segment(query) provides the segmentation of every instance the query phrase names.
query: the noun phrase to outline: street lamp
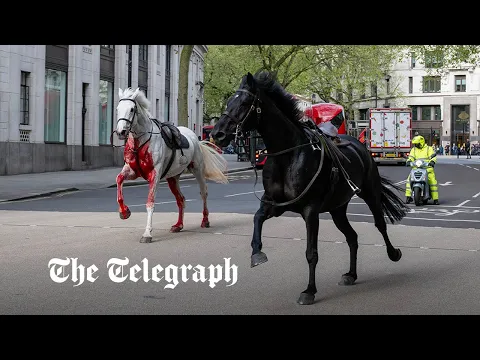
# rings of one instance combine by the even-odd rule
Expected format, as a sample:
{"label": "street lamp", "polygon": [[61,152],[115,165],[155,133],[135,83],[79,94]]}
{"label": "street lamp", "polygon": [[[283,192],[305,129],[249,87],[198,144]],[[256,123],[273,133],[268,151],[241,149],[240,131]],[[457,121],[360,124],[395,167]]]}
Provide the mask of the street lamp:
{"label": "street lamp", "polygon": [[388,96],[390,92],[389,81],[391,78],[391,76],[389,74],[385,74],[385,76],[384,78],[386,82],[386,91],[387,95],[385,101],[386,99],[384,106],[385,108],[389,108],[390,106],[390,104],[388,102]]}

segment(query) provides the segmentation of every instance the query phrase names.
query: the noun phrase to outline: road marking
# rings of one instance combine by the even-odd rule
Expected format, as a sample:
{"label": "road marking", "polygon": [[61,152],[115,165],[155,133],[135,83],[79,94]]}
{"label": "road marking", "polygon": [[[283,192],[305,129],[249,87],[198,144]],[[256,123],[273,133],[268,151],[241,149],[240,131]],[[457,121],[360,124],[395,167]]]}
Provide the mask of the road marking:
{"label": "road marking", "polygon": [[[433,218],[413,217],[405,217],[402,219],[420,220],[435,221],[454,222],[467,222],[480,223],[480,220],[476,220],[458,219],[451,219]],[[348,214],[346,215],[373,217],[373,215],[369,214],[368,214],[346,213]]]}
{"label": "road marking", "polygon": [[[172,203],[176,203],[176,200],[171,201],[159,202],[154,203],[155,205],[168,204]],[[146,206],[146,204],[136,204],[134,205],[128,205],[129,207]],[[185,202],[196,201],[196,199],[186,199]]]}
{"label": "road marking", "polygon": [[232,194],[228,195],[223,196],[225,197],[231,197],[243,195],[252,194],[257,193],[264,192],[264,190],[258,190],[256,191],[248,192]]}
{"label": "road marking", "polygon": [[218,235],[222,235],[223,234],[219,232],[216,232],[212,234]]}
{"label": "road marking", "polygon": [[385,246],[382,244],[374,244],[374,246],[379,247]]}
{"label": "road marking", "polygon": [[469,202],[471,201],[469,200],[465,200],[465,201],[456,206],[456,207],[460,207],[464,205]]}
{"label": "road marking", "polygon": [[442,184],[439,183],[438,185],[443,186],[448,186],[455,185],[450,181],[448,181]]}
{"label": "road marking", "polygon": [[341,241],[335,241],[335,243],[340,244],[344,243]]}
{"label": "road marking", "polygon": [[472,197],[474,198],[478,198],[476,197],[480,196],[480,192],[476,194]]}
{"label": "road marking", "polygon": [[420,249],[428,249],[430,248],[426,247],[421,246]]}
{"label": "road marking", "polygon": [[[450,205],[449,205],[440,205],[437,207],[442,208],[456,208],[461,207],[457,205],[454,206]],[[480,207],[470,206],[461,206],[464,209],[480,209]],[[356,203],[352,202],[348,204],[351,205],[365,205],[367,204],[363,202],[361,203]],[[430,207],[428,208],[435,209],[437,206],[435,207]],[[415,207],[411,207],[411,209],[415,209]]]}
{"label": "road marking", "polygon": [[473,249],[471,249],[467,251],[471,252],[476,252],[479,250]]}
{"label": "road marking", "polygon": [[467,168],[473,168],[470,166],[466,165]]}
{"label": "road marking", "polygon": [[300,238],[294,238],[291,240],[303,240]]}

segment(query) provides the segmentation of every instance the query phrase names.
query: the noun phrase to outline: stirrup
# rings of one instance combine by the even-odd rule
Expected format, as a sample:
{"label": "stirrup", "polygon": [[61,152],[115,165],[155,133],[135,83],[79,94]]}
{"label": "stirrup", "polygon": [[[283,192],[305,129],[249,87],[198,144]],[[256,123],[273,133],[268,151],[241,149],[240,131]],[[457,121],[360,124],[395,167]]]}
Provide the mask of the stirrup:
{"label": "stirrup", "polygon": [[314,151],[319,150],[321,150],[319,143],[311,143],[312,148]]}
{"label": "stirrup", "polygon": [[347,179],[347,182],[356,195],[357,195],[361,192],[361,188],[360,190],[350,179]]}

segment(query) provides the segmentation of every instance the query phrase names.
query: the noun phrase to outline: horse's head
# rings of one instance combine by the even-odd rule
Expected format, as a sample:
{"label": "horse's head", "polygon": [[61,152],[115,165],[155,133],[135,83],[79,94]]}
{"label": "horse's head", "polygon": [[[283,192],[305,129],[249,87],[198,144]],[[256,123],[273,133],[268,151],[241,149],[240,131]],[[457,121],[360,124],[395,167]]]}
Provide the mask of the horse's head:
{"label": "horse's head", "polygon": [[259,100],[259,91],[252,73],[249,73],[242,78],[240,86],[233,96],[228,100],[226,108],[212,130],[211,134],[216,144],[222,147],[227,146],[232,139],[240,132],[252,130],[255,123],[252,119],[255,119],[259,110],[258,104]]}
{"label": "horse's head", "polygon": [[140,94],[141,90],[138,88],[134,90],[130,88],[125,89],[125,91],[119,88],[119,102],[117,106],[117,123],[116,132],[119,139],[123,140],[127,137],[131,130],[136,117],[138,117],[138,110],[137,106],[136,97]]}

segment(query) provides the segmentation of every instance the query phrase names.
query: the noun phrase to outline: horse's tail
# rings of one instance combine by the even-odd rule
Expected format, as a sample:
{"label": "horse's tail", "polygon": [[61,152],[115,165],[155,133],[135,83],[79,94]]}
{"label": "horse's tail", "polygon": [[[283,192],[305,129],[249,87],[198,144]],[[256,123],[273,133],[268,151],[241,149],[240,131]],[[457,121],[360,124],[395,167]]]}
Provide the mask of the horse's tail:
{"label": "horse's tail", "polygon": [[205,141],[200,141],[200,148],[203,156],[205,167],[205,177],[207,180],[211,180],[217,183],[228,183],[228,179],[226,173],[228,164],[224,157],[215,150],[210,142],[203,140]]}
{"label": "horse's tail", "polygon": [[394,189],[400,191],[404,190],[400,186],[396,185],[386,178],[381,176],[381,200],[382,208],[384,213],[389,219],[392,224],[403,219],[407,214],[409,209],[403,201],[397,196],[393,190]]}

